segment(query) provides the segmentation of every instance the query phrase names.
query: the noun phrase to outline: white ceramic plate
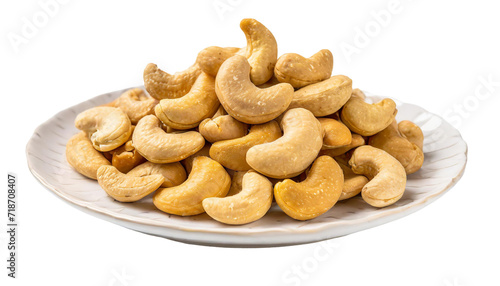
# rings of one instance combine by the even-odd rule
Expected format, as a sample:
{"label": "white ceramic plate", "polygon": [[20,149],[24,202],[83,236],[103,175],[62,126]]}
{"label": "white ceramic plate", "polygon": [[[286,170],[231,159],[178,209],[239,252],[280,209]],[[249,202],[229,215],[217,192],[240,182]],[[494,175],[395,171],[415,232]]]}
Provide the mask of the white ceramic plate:
{"label": "white ceramic plate", "polygon": [[[453,186],[461,177],[464,171],[467,159],[467,146],[456,129],[436,115],[432,114],[417,106],[396,101],[399,111],[397,117],[398,121],[406,119],[414,122],[422,128],[425,136],[424,148],[425,160],[422,169],[408,177],[406,190],[403,197],[394,205],[380,209],[374,208],[365,203],[360,196],[337,203],[330,211],[315,219],[308,221],[297,221],[290,218],[281,211],[277,205],[273,205],[270,211],[260,220],[243,226],[230,226],[221,224],[204,214],[190,217],[181,217],[164,213],[154,207],[151,196],[134,203],[122,203],[115,201],[106,194],[95,181],[86,178],[75,171],[65,160],[65,144],[72,135],[78,132],[73,123],[77,114],[89,108],[109,102],[118,97],[124,90],[101,95],[60,112],[36,129],[26,148],[28,164],[33,175],[49,190],[67,202],[81,210],[95,216],[134,230],[183,242],[206,245],[242,247],[260,247],[289,245],[307,243],[341,236],[383,224],[414,212],[437,199]],[[378,97],[370,96],[372,100]]]}

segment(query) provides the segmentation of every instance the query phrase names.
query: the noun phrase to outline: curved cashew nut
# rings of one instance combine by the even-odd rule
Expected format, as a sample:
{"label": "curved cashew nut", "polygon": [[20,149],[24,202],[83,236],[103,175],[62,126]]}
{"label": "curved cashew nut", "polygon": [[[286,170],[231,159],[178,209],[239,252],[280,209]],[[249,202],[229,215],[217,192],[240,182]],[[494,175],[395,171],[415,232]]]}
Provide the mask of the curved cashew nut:
{"label": "curved cashew nut", "polygon": [[293,99],[290,104],[289,109],[301,107],[309,110],[317,117],[327,116],[337,111],[348,101],[351,96],[352,90],[352,80],[346,76],[338,75],[323,81],[306,86],[294,92]]}
{"label": "curved cashew nut", "polygon": [[245,57],[235,55],[224,62],[217,75],[215,89],[218,97],[225,110],[233,117],[242,122],[250,124],[258,124],[267,122],[275,118],[288,108],[293,96],[293,88],[290,84],[284,83],[263,89],[256,87],[250,80],[249,76],[250,70],[250,66]]}
{"label": "curved cashew nut", "polygon": [[146,162],[137,166],[128,172],[127,175],[138,177],[143,177],[156,174],[160,174],[164,177],[164,181],[161,185],[161,187],[171,187],[179,185],[186,180],[186,172],[184,168],[181,163],[177,162],[166,164],[158,164],[150,162]]}
{"label": "curved cashew nut", "polygon": [[399,132],[396,120],[395,120],[386,128],[369,138],[369,145],[384,150],[398,160],[403,166],[405,168],[406,174],[411,174],[417,171],[422,167],[424,159],[424,154],[421,148],[420,148],[415,144],[411,142]]}
{"label": "curved cashew nut", "polygon": [[172,75],[163,71],[155,64],[150,63],[146,67],[143,74],[144,84],[146,89],[151,96],[158,100],[166,98],[178,98],[184,96],[190,90],[198,76],[200,75],[201,71],[197,63],[182,72],[178,72]]}
{"label": "curved cashew nut", "polygon": [[341,118],[343,122],[350,130],[363,136],[371,136],[381,131],[391,124],[397,114],[396,103],[391,99],[386,98],[379,102],[374,104],[370,104],[359,98],[353,97],[343,107],[341,114]]}
{"label": "curved cashew nut", "polygon": [[163,123],[173,128],[182,130],[194,128],[204,119],[213,115],[219,106],[219,102],[216,94],[215,93],[215,79],[203,72],[197,79],[189,92],[181,98],[171,99],[162,99],[155,108],[155,114]]}
{"label": "curved cashew nut", "polygon": [[338,147],[329,149],[322,149],[319,154],[320,155],[327,155],[331,157],[334,157],[339,156],[346,153],[347,152],[352,149],[366,144],[365,140],[361,135],[357,134],[352,134],[352,139],[351,143],[345,146]]}
{"label": "curved cashew nut", "polygon": [[206,143],[203,148],[198,151],[194,154],[181,161],[181,163],[184,167],[186,171],[189,174],[191,172],[194,159],[199,156],[204,156],[209,157],[209,152],[211,145],[210,143]]}
{"label": "curved cashew nut", "polygon": [[329,149],[344,146],[351,144],[352,140],[352,135],[349,129],[342,123],[334,119],[328,118],[317,118],[324,130],[325,134],[323,140],[323,144],[322,149]]}
{"label": "curved cashew nut", "polygon": [[253,171],[249,171],[243,176],[242,183],[242,190],[238,193],[232,196],[222,198],[214,197],[203,199],[203,208],[208,215],[218,221],[226,224],[239,225],[253,222],[263,217],[271,207],[273,196],[273,187],[270,181],[265,177]]}
{"label": "curved cashew nut", "polygon": [[153,197],[153,201],[156,207],[162,211],[167,213],[184,216],[196,215],[204,212],[202,201],[207,198],[212,197],[224,197],[227,193],[230,187],[231,181],[230,177],[223,167],[215,161],[205,156],[199,156],[194,159],[192,171],[185,182],[178,186],[167,188],[162,188],[158,190]]}
{"label": "curved cashew nut", "polygon": [[363,188],[361,193],[364,200],[369,204],[375,207],[383,207],[388,206],[398,201],[404,193],[407,179],[405,170],[401,163],[388,153],[380,149],[367,145],[356,148],[349,162],[354,173],[364,175],[370,180]]}
{"label": "curved cashew nut", "polygon": [[154,108],[158,102],[153,98],[148,96],[142,89],[138,88],[134,88],[129,90],[125,92],[114,102],[114,106],[119,108],[125,112],[129,118],[132,124],[136,124],[141,118],[147,115],[154,114]]}
{"label": "curved cashew nut", "polygon": [[276,78],[281,82],[289,83],[295,88],[299,88],[325,80],[331,77],[333,66],[333,54],[327,49],[323,49],[318,52],[309,58],[306,58],[298,54],[290,53],[280,56],[276,64],[274,71]]}
{"label": "curved cashew nut", "polygon": [[89,178],[96,180],[97,178],[97,170],[103,165],[110,165],[111,163],[107,160],[103,154],[99,152],[93,147],[92,143],[85,132],[80,132],[70,138],[67,143],[65,152],[67,161],[73,168],[81,174]]}
{"label": "curved cashew nut", "polygon": [[276,140],[281,136],[281,129],[276,121],[271,121],[267,123],[259,125],[253,125],[247,135],[239,138],[215,142],[210,149],[210,157],[218,162],[227,168],[238,171],[246,171],[252,168],[247,163],[246,157],[248,150],[253,146]]}
{"label": "curved cashew nut", "polygon": [[158,189],[162,184],[164,180],[163,176],[158,174],[141,177],[130,176],[130,175],[121,173],[116,167],[105,165],[99,168],[97,172],[97,179],[99,184],[106,192],[110,196],[116,200],[122,202],[133,202],[139,200]]}
{"label": "curved cashew nut", "polygon": [[357,195],[361,192],[363,187],[368,183],[368,179],[362,175],[355,174],[350,167],[341,162],[335,158],[336,161],[342,170],[344,178],[344,182],[342,192],[340,196],[339,201],[348,199]]}
{"label": "curved cashew nut", "polygon": [[226,113],[222,106],[220,106],[219,109],[213,117],[204,119],[199,125],[198,130],[204,137],[208,141],[212,143],[219,141],[233,139],[242,137],[246,135],[248,131],[248,125],[244,123],[238,121],[231,116]]}
{"label": "curved cashew nut", "polygon": [[275,65],[277,61],[277,43],[272,33],[263,25],[255,19],[243,19],[240,23],[240,28],[245,34],[247,42],[247,46],[239,51],[238,54],[245,56],[248,60],[251,67],[250,76],[251,81],[256,85],[262,84],[268,81],[273,75]]}
{"label": "curved cashew nut", "polygon": [[322,146],[323,142],[324,131],[319,122],[310,111],[300,108],[288,110],[284,115],[281,122],[281,126],[283,130],[283,136],[272,142],[258,145],[249,149],[246,156],[247,163],[255,170],[267,176],[280,179],[285,178],[290,178],[300,174],[315,160]]}
{"label": "curved cashew nut", "polygon": [[180,133],[166,133],[161,127],[160,122],[156,116],[152,115],[149,115],[142,118],[138,123],[132,136],[133,144],[138,152],[149,161],[156,163],[170,163],[179,161],[184,159],[195,153],[203,147],[205,143],[203,136],[195,131],[191,131]]}
{"label": "curved cashew nut", "polygon": [[75,120],[75,127],[88,133],[94,147],[99,151],[106,152],[114,149],[125,143],[129,138],[132,132],[131,122],[126,114],[121,109],[112,107],[95,107],[78,114]]}
{"label": "curved cashew nut", "polygon": [[284,212],[291,217],[298,220],[306,220],[315,218],[326,212],[334,206],[342,193],[344,177],[341,169],[334,159],[328,156],[321,156],[315,160],[305,180],[299,183],[297,183],[290,179],[286,179],[278,183],[274,187],[274,196],[277,203]]}
{"label": "curved cashew nut", "polygon": [[219,70],[224,61],[233,56],[240,50],[240,48],[230,47],[223,47],[211,46],[203,50],[198,54],[196,62],[199,66],[202,71],[211,76],[216,77]]}
{"label": "curved cashew nut", "polygon": [[410,121],[406,120],[402,120],[404,121],[399,122],[398,127],[400,133],[407,139],[412,143],[419,147],[422,151],[423,150],[423,146],[424,136],[422,131],[420,127],[414,123]]}

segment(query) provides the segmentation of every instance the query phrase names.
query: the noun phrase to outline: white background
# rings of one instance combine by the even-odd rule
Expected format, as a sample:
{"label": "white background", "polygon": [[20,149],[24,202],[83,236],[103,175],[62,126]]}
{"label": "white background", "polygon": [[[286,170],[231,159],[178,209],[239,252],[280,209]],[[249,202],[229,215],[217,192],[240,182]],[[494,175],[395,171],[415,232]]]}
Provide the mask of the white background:
{"label": "white background", "polygon": [[[0,25],[1,133],[1,173],[4,179],[8,170],[17,173],[19,178],[19,257],[18,280],[8,279],[2,262],[0,281],[4,285],[53,285],[214,285],[500,285],[499,187],[498,182],[499,150],[500,65],[499,6],[493,1],[389,1],[278,1],[222,0],[187,1],[69,1],[56,7],[44,23],[43,10],[38,1],[2,1],[0,5]],[[102,93],[142,84],[142,72],[147,63],[154,62],[168,72],[181,71],[193,63],[198,52],[208,46],[245,46],[245,39],[238,22],[245,17],[257,18],[271,30],[279,43],[279,53],[294,52],[309,56],[323,48],[331,49],[335,58],[334,74],[344,74],[352,78],[355,87],[416,104],[452,120],[469,145],[469,162],[463,179],[442,198],[420,211],[398,221],[333,240],[336,247],[325,260],[305,270],[321,243],[279,248],[251,249],[232,249],[189,245],[135,232],[87,215],[56,198],[31,175],[26,165],[25,146],[35,128],[58,111]],[[34,16],[39,26],[18,45],[10,42],[14,34],[23,37],[24,18],[33,23]],[[7,258],[6,235],[2,229],[0,251],[2,261]],[[290,271],[298,266],[305,274],[290,283]],[[6,195],[2,195],[0,206],[1,221],[5,224]],[[498,83],[488,91],[481,82],[489,77]],[[478,88],[489,97],[479,99],[475,93]],[[348,45],[352,46],[351,54],[342,49]],[[361,33],[370,35],[361,42]],[[383,22],[375,15],[385,15]]]}

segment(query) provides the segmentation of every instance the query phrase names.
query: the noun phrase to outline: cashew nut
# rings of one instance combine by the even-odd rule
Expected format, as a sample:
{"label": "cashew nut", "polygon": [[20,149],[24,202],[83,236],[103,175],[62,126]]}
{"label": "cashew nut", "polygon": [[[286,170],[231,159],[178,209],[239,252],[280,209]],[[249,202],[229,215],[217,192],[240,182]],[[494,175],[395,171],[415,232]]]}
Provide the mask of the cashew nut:
{"label": "cashew nut", "polygon": [[85,132],[82,131],[71,137],[68,141],[66,145],[66,158],[69,164],[77,171],[81,174],[89,178],[96,180],[97,178],[97,171],[101,165],[110,165],[110,163],[103,154],[99,152],[93,147],[92,143]]}
{"label": "cashew nut", "polygon": [[128,117],[121,109],[113,107],[95,107],[82,112],[75,118],[75,126],[89,135],[93,145],[98,151],[106,152],[114,149],[125,143],[129,138],[132,132],[131,123]]}
{"label": "cashew nut", "polygon": [[327,155],[333,157],[339,156],[346,153],[347,152],[352,149],[362,145],[365,145],[365,140],[361,135],[357,134],[352,134],[352,139],[351,143],[345,146],[338,147],[327,149],[322,149],[319,154],[320,155]]}
{"label": "cashew nut", "polygon": [[202,203],[205,211],[209,216],[222,223],[234,225],[239,225],[249,223],[257,220],[263,217],[271,207],[273,196],[273,187],[270,181],[263,176],[253,171],[249,171],[243,176],[242,185],[242,190],[238,193],[232,196],[222,198],[214,197],[204,199]]}
{"label": "cashew nut", "polygon": [[252,168],[247,164],[247,151],[253,146],[273,141],[277,139],[281,136],[281,129],[276,121],[271,121],[267,123],[259,125],[253,125],[247,135],[239,138],[215,142],[210,149],[210,157],[218,162],[227,168],[238,171],[246,171]]}
{"label": "cashew nut", "polygon": [[324,130],[319,122],[310,111],[302,108],[295,108],[287,111],[284,115],[281,121],[281,126],[283,130],[283,136],[272,142],[261,144],[253,147],[249,149],[246,156],[246,160],[249,166],[255,170],[267,176],[280,179],[293,177],[299,174],[307,168],[316,158],[323,144]]}
{"label": "cashew nut", "polygon": [[399,161],[388,153],[380,149],[367,145],[356,148],[349,162],[354,173],[364,175],[370,180],[363,188],[361,193],[364,200],[369,204],[375,207],[383,207],[388,206],[398,201],[402,196],[405,190],[406,182],[406,173],[404,168]]}
{"label": "cashew nut", "polygon": [[242,186],[243,178],[247,171],[234,171],[230,169],[226,169],[231,178],[231,185],[226,197],[232,196],[237,194],[242,191]]}
{"label": "cashew nut", "polygon": [[364,92],[357,88],[352,90],[352,94],[351,97],[356,97],[361,99],[364,100],[366,99],[366,96]]}
{"label": "cashew nut", "polygon": [[132,136],[133,144],[138,152],[149,161],[156,163],[170,163],[182,160],[195,153],[203,147],[205,143],[205,141],[202,135],[195,131],[189,131],[181,133],[166,133],[161,127],[160,122],[156,116],[152,115],[147,115],[139,121]]}
{"label": "cashew nut", "polygon": [[414,123],[410,121],[406,120],[402,120],[404,121],[399,122],[398,127],[400,133],[407,139],[412,143],[419,147],[422,151],[423,150],[423,146],[424,136],[422,131],[420,127]]}
{"label": "cashew nut", "polygon": [[199,53],[196,61],[202,71],[211,76],[215,77],[219,71],[220,67],[224,61],[233,56],[240,50],[240,48],[230,47],[222,47],[212,46],[207,48],[206,48]]}
{"label": "cashew nut", "polygon": [[133,202],[139,200],[158,189],[162,184],[164,180],[163,176],[158,174],[141,177],[137,177],[121,173],[115,166],[103,165],[97,170],[97,179],[99,184],[106,192],[110,196],[116,200],[122,202]]}
{"label": "cashew nut", "polygon": [[298,54],[291,53],[280,56],[276,64],[274,71],[276,78],[281,82],[289,83],[295,88],[299,88],[325,80],[331,77],[333,66],[333,54],[327,49],[323,49],[318,52],[309,58],[306,58]]}
{"label": "cashew nut", "polygon": [[194,159],[192,171],[185,182],[178,186],[167,188],[162,188],[157,191],[152,199],[157,208],[166,213],[184,216],[196,215],[204,212],[202,201],[207,198],[212,197],[224,197],[227,193],[230,187],[231,182],[230,177],[223,167],[215,161],[205,156],[199,156]]}
{"label": "cashew nut", "polygon": [[111,161],[113,166],[117,168],[120,172],[125,173],[129,172],[132,169],[140,164],[146,160],[141,156],[133,146],[132,141],[130,140],[123,145],[116,149],[112,151],[112,159]]}
{"label": "cashew nut", "polygon": [[338,75],[323,81],[306,86],[294,92],[293,99],[290,104],[289,109],[301,107],[307,109],[312,112],[315,116],[320,117],[330,115],[338,110],[348,101],[351,96],[352,90],[352,80],[346,76]]}
{"label": "cashew nut", "polygon": [[317,118],[324,130],[325,134],[323,140],[323,144],[322,149],[329,149],[344,146],[351,144],[352,140],[352,136],[350,130],[342,123],[334,119],[328,118]]}
{"label": "cashew nut", "polygon": [[249,77],[250,71],[250,65],[244,56],[236,55],[227,60],[223,63],[216,78],[215,89],[220,102],[228,113],[236,119],[242,122],[250,124],[258,124],[267,122],[275,118],[287,109],[293,97],[293,88],[290,84],[284,83],[263,89],[258,88],[251,82]]}
{"label": "cashew nut", "polygon": [[246,57],[251,67],[250,76],[251,81],[256,85],[262,84],[268,81],[274,74],[274,68],[277,61],[277,43],[272,33],[263,25],[255,19],[243,19],[240,23],[240,27],[245,34],[247,42],[247,46],[239,51],[238,54]]}
{"label": "cashew nut", "polygon": [[213,115],[219,106],[219,102],[214,88],[215,84],[215,79],[205,73],[201,73],[189,92],[182,97],[173,99],[162,99],[155,108],[155,115],[165,124],[176,129],[190,129],[196,127],[204,119]]}
{"label": "cashew nut", "polygon": [[157,102],[154,98],[148,96],[142,89],[138,88],[134,88],[129,90],[125,92],[115,101],[114,106],[119,108],[125,112],[129,118],[132,124],[136,124],[141,118],[147,115],[154,114],[154,108]]}
{"label": "cashew nut", "polygon": [[186,172],[183,166],[178,162],[171,163],[165,164],[159,164],[148,162],[146,162],[137,166],[128,172],[127,175],[138,177],[142,177],[151,175],[155,174],[159,174],[164,177],[164,181],[161,185],[161,187],[171,187],[179,185],[186,180]]}
{"label": "cashew nut", "polygon": [[306,220],[315,218],[326,212],[334,206],[342,193],[344,177],[341,169],[334,159],[328,156],[320,156],[314,162],[305,180],[299,183],[297,183],[290,179],[286,179],[282,182],[277,183],[274,187],[274,196],[277,203],[284,212],[291,217],[298,220]]}
{"label": "cashew nut", "polygon": [[402,135],[398,129],[398,125],[395,120],[386,128],[369,138],[369,145],[376,147],[385,151],[391,155],[399,161],[405,169],[406,174],[411,174],[417,171],[423,166],[424,156],[423,150]]}
{"label": "cashew nut", "polygon": [[209,157],[209,151],[211,147],[211,145],[210,143],[206,143],[203,148],[198,151],[194,154],[181,161],[181,163],[184,167],[186,171],[189,174],[191,172],[194,159],[195,158],[199,156],[204,156]]}
{"label": "cashew nut", "polygon": [[379,102],[374,104],[370,104],[359,98],[353,96],[343,107],[341,114],[341,118],[343,122],[352,132],[357,133],[363,136],[371,136],[381,131],[391,124],[397,114],[396,103],[391,99],[386,98]]}
{"label": "cashew nut", "polygon": [[145,88],[151,96],[158,100],[166,98],[178,98],[183,96],[189,92],[195,81],[202,71],[196,63],[182,72],[178,72],[172,75],[163,71],[155,64],[150,63],[146,67],[143,74]]}
{"label": "cashew nut", "polygon": [[342,192],[340,196],[339,201],[348,199],[355,196],[359,194],[364,186],[368,183],[368,179],[362,175],[355,174],[350,167],[341,162],[335,158],[336,161],[342,170],[344,178],[344,182]]}
{"label": "cashew nut", "polygon": [[199,131],[207,141],[212,142],[233,139],[242,137],[246,135],[248,130],[248,125],[244,123],[238,121],[231,116],[222,114],[220,113],[225,112],[221,106],[218,112],[211,118],[207,118],[202,121],[199,125]]}

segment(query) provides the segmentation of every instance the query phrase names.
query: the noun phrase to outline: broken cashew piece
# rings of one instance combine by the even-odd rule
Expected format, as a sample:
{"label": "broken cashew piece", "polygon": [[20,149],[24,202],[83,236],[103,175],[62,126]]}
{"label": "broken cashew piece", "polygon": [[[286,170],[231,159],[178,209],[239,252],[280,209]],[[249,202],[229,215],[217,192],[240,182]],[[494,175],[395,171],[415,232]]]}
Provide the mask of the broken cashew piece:
{"label": "broken cashew piece", "polygon": [[112,151],[112,157],[111,161],[113,166],[117,168],[120,172],[125,173],[129,172],[132,169],[140,164],[146,160],[141,156],[133,146],[132,141],[130,140],[123,145],[116,149]]}
{"label": "broken cashew piece", "polygon": [[269,177],[281,179],[286,178],[290,178],[298,175],[306,169],[316,158],[323,144],[324,130],[319,122],[310,111],[302,108],[289,109],[284,115],[281,121],[281,125],[283,132],[283,136],[272,142],[257,145],[249,149],[246,155],[246,160],[249,166],[260,173]]}
{"label": "broken cashew piece", "polygon": [[126,114],[121,109],[113,107],[94,107],[80,113],[75,120],[75,127],[87,133],[93,145],[98,151],[105,152],[115,149],[125,143],[129,138],[132,132],[131,122]]}
{"label": "broken cashew piece", "polygon": [[89,178],[96,180],[97,178],[97,170],[103,165],[110,165],[111,163],[107,160],[103,154],[99,152],[93,147],[92,143],[85,132],[82,131],[76,134],[69,139],[66,145],[66,158],[69,164],[77,171],[81,174]]}
{"label": "broken cashew piece", "polygon": [[349,162],[354,173],[364,175],[370,180],[363,188],[361,193],[364,200],[369,204],[375,207],[384,207],[395,203],[402,197],[405,190],[406,182],[406,173],[404,168],[399,161],[388,153],[380,149],[367,145],[356,148]]}
{"label": "broken cashew piece", "polygon": [[141,177],[137,177],[122,173],[113,166],[105,166],[100,167],[97,172],[97,179],[99,184],[106,192],[110,196],[116,200],[122,202],[133,202],[139,200],[158,189],[162,184],[164,180],[163,176],[158,174]]}
{"label": "broken cashew piece", "polygon": [[134,88],[126,91],[115,101],[114,106],[119,108],[125,112],[129,118],[132,124],[136,124],[141,118],[147,115],[154,114],[154,108],[158,102],[153,98],[148,96],[142,89],[138,88]]}
{"label": "broken cashew piece", "polygon": [[406,137],[402,135],[398,129],[398,125],[395,119],[388,127],[376,134],[370,137],[369,141],[369,145],[384,150],[398,160],[403,166],[405,168],[406,174],[411,174],[416,172],[422,167],[424,160],[424,154],[421,148],[407,139]]}
{"label": "broken cashew piece", "polygon": [[163,71],[155,64],[150,63],[146,67],[143,74],[144,85],[149,94],[154,98],[158,100],[166,98],[178,98],[183,96],[188,93],[201,72],[201,70],[196,63],[184,71],[178,72],[172,75]]}
{"label": "broken cashew piece", "polygon": [[137,166],[128,172],[127,175],[138,177],[143,177],[156,174],[160,174],[164,177],[164,181],[161,185],[161,187],[171,187],[179,185],[186,180],[186,172],[183,166],[178,162],[171,163],[165,164],[158,164],[150,162],[146,162]]}
{"label": "broken cashew piece", "polygon": [[242,190],[233,196],[227,196],[222,198],[214,197],[204,199],[202,204],[205,211],[209,216],[218,221],[226,224],[235,225],[240,225],[253,222],[263,217],[271,207],[273,196],[273,187],[270,181],[265,177],[253,171],[249,171],[242,177]]}
{"label": "broken cashew piece", "polygon": [[253,125],[247,135],[239,138],[215,142],[210,149],[210,157],[227,168],[238,171],[246,171],[251,169],[246,160],[248,150],[253,146],[273,141],[277,139],[282,135],[280,127],[276,121],[272,121],[259,125]]}
{"label": "broken cashew piece", "polygon": [[299,183],[295,182],[290,179],[286,179],[278,183],[274,186],[274,196],[278,205],[289,216],[298,220],[307,220],[315,218],[323,214],[332,208],[338,200],[342,192],[344,180],[342,170],[334,159],[328,156],[321,156],[315,160],[305,180]]}
{"label": "broken cashew piece", "polygon": [[219,102],[216,94],[215,93],[215,78],[204,73],[202,73],[197,79],[189,92],[182,97],[173,99],[162,99],[155,108],[155,114],[163,123],[173,128],[183,130],[197,127],[202,120],[211,116],[216,112],[219,106]]}
{"label": "broken cashew piece", "polygon": [[133,144],[137,151],[145,158],[149,161],[155,163],[170,163],[180,161],[199,151],[204,146],[205,141],[202,135],[195,131],[190,131],[179,133],[166,133],[161,127],[161,123],[157,117],[153,115],[149,115],[142,118],[138,123],[132,136]]}
{"label": "broken cashew piece", "polygon": [[278,53],[276,40],[271,32],[263,25],[255,19],[243,19],[240,23],[240,27],[246,36],[247,46],[239,51],[238,54],[246,57],[251,67],[250,76],[251,81],[256,85],[262,84],[268,81],[274,74],[274,68],[277,61],[277,53]]}
{"label": "broken cashew piece", "polygon": [[306,86],[294,92],[293,99],[290,104],[289,109],[301,107],[309,110],[317,117],[323,117],[334,113],[340,109],[349,99],[351,97],[352,89],[352,81],[349,77],[341,75],[336,75],[326,80]]}
{"label": "broken cashew piece", "polygon": [[371,136],[381,131],[391,124],[397,114],[396,103],[391,99],[386,98],[379,102],[374,104],[370,104],[359,98],[353,97],[343,107],[341,114],[341,121],[353,132],[365,136]]}
{"label": "broken cashew piece", "polygon": [[261,89],[256,86],[251,82],[249,77],[250,71],[250,66],[246,58],[239,55],[235,55],[224,62],[217,75],[215,86],[215,90],[220,102],[229,115],[242,122],[250,124],[259,124],[267,122],[275,118],[287,109],[293,97],[293,88],[290,84],[284,83],[267,88]]}
{"label": "broken cashew piece", "polygon": [[240,51],[240,48],[230,47],[222,47],[213,46],[206,48],[199,53],[196,61],[202,71],[211,76],[215,78],[219,70],[224,61],[233,56]]}
{"label": "broken cashew piece", "polygon": [[279,57],[274,70],[275,75],[279,82],[283,82],[290,83],[295,88],[299,88],[325,80],[331,77],[333,66],[333,54],[327,49],[323,49],[318,52],[309,58],[306,58],[298,54],[293,53],[285,54]]}
{"label": "broken cashew piece", "polygon": [[349,129],[341,122],[334,119],[328,118],[317,118],[324,130],[325,134],[323,140],[323,144],[322,149],[329,149],[344,146],[351,144],[352,140],[352,135]]}
{"label": "broken cashew piece", "polygon": [[231,180],[229,175],[221,165],[215,161],[205,156],[199,156],[194,159],[192,171],[185,182],[178,186],[167,188],[162,188],[157,191],[153,198],[154,205],[163,212],[183,216],[188,216],[200,214],[204,212],[202,204],[203,200],[210,197],[224,197],[227,193],[231,184]]}

